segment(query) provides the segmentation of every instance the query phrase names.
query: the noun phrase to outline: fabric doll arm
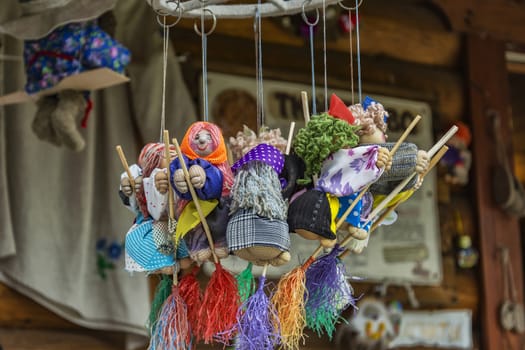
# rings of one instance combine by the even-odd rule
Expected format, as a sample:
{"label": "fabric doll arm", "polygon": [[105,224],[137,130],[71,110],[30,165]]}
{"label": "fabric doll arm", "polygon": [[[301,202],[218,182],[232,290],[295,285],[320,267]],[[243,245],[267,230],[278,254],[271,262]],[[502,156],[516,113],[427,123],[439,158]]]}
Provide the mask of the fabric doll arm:
{"label": "fabric doll arm", "polygon": [[[417,155],[418,149],[416,144],[406,142],[402,144],[394,155],[392,161],[392,166],[390,170],[383,173],[379,179],[370,187],[373,194],[389,194],[399,183],[412,174],[415,170],[417,159]],[[405,187],[403,191],[413,188],[417,182],[417,177],[414,177]],[[385,143],[378,146],[384,147],[391,150],[396,143]]]}
{"label": "fabric doll arm", "polygon": [[[119,190],[119,195],[124,205],[131,211],[136,214],[139,210],[138,205],[135,194],[135,190],[133,188],[133,194],[129,197],[124,194],[122,190],[122,185],[120,185]],[[142,176],[142,169],[136,164],[132,164],[129,168],[132,175],[135,180],[138,177]],[[123,172],[121,175],[121,180],[128,177],[127,173]]]}
{"label": "fabric doll arm", "polygon": [[168,193],[163,194],[159,192],[156,188],[155,183],[155,175],[159,172],[165,172],[165,169],[156,168],[151,173],[150,177],[143,179],[144,191],[147,203],[147,207],[148,211],[154,220],[160,220],[162,214],[166,212],[166,210],[168,203]]}
{"label": "fabric doll arm", "polygon": [[[196,165],[202,167],[206,175],[206,180],[203,187],[199,189],[195,189],[197,196],[201,199],[205,200],[214,199],[218,199],[221,197],[223,178],[221,171],[216,167],[207,161],[202,159],[197,158],[191,161],[185,156],[183,155],[187,168],[191,168],[191,166]],[[179,197],[186,200],[192,200],[190,192],[182,193],[176,189],[174,179],[174,173],[181,168],[180,163],[178,158],[175,158],[170,165],[170,181]]]}

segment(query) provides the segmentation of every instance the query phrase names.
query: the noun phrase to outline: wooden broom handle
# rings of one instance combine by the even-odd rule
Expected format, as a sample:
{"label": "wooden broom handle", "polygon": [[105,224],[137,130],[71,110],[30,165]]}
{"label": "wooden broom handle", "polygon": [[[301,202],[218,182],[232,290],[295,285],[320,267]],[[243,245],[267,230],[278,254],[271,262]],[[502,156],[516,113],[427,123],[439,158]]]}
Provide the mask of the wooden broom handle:
{"label": "wooden broom handle", "polygon": [[205,232],[212,254],[215,263],[219,263],[219,260],[215,252],[213,239],[211,235],[211,232],[209,227],[205,216],[200,205],[199,199],[191,183],[189,173],[187,168],[178,142],[175,137],[172,141],[176,148],[180,164],[184,174],[190,192],[197,211]]}
{"label": "wooden broom handle", "polygon": [[172,189],[170,183],[171,183],[170,178],[170,163],[171,159],[170,155],[170,151],[169,134],[168,130],[164,130],[163,133],[164,142],[165,146],[165,150],[166,168],[168,180],[168,197],[169,215],[170,219],[174,219],[175,218],[174,209],[174,197]]}
{"label": "wooden broom handle", "polygon": [[134,179],[123,151],[121,145],[116,145],[116,150],[118,154],[121,161],[123,167],[128,176],[130,183],[131,184],[133,193],[135,192],[135,184]]}

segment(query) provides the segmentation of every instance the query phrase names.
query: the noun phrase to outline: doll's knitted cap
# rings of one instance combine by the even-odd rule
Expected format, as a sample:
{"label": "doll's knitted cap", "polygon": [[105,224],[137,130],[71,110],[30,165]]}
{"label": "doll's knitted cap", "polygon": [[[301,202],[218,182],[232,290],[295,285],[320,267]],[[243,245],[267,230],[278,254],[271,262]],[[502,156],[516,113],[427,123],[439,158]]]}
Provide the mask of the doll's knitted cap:
{"label": "doll's knitted cap", "polygon": [[290,248],[290,241],[288,225],[285,221],[265,218],[257,215],[248,210],[240,209],[231,216],[227,226],[226,236],[229,250],[234,251],[255,246],[264,246],[277,248],[283,251],[288,251]]}
{"label": "doll's knitted cap", "polygon": [[232,169],[234,173],[240,168],[244,165],[252,161],[258,161],[263,162],[271,166],[279,175],[282,171],[284,166],[284,157],[282,153],[275,147],[268,144],[261,143],[263,144],[259,144],[246,153],[243,157],[233,164]]}
{"label": "doll's knitted cap", "polygon": [[153,238],[153,233],[152,220],[149,220],[135,226],[127,233],[125,243],[126,254],[143,270],[141,271],[152,272],[167,267],[173,266],[175,262],[173,254],[166,255],[159,252]]}
{"label": "doll's knitted cap", "polygon": [[300,229],[314,233],[324,238],[331,239],[336,239],[335,230],[333,227],[333,221],[332,217],[338,212],[332,213],[329,201],[325,192],[324,192],[313,189],[305,192],[290,203],[288,211],[288,219],[287,219],[290,231],[294,231]]}

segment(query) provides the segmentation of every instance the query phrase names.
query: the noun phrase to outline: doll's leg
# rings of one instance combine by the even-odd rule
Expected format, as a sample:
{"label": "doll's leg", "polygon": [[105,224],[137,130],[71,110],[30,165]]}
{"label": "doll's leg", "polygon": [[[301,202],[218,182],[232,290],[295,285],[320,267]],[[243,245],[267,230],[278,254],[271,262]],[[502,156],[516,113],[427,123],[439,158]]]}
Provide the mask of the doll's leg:
{"label": "doll's leg", "polygon": [[78,129],[78,122],[85,110],[86,104],[85,98],[81,92],[72,90],[66,90],[59,93],[57,108],[51,113],[51,122],[59,138],[67,147],[75,151],[81,151],[85,146],[85,142]]}
{"label": "doll's leg", "polygon": [[49,142],[59,147],[62,143],[58,137],[54,128],[51,122],[51,116],[52,112],[56,109],[58,101],[56,94],[52,96],[45,96],[38,99],[37,104],[37,111],[33,120],[32,125],[32,129],[39,139]]}

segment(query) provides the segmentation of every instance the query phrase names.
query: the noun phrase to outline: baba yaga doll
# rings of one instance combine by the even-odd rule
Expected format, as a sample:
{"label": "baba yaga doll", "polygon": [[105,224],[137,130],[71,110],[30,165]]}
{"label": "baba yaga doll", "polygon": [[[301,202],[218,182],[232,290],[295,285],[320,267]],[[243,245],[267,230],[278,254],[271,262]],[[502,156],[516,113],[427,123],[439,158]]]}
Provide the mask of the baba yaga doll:
{"label": "baba yaga doll", "polygon": [[[164,143],[149,143],[143,147],[138,159],[138,164],[133,164],[130,168],[134,181],[135,188],[132,189],[130,181],[125,172],[121,176],[121,197],[126,205],[136,213],[135,223],[126,235],[126,270],[143,272],[172,274],[176,262],[175,258],[180,259],[180,265],[182,269],[188,268],[191,262],[184,242],[177,247],[176,252],[168,226],[168,185],[166,172],[165,147]],[[170,147],[170,158],[176,157],[175,149]]]}
{"label": "baba yaga doll", "polygon": [[275,266],[279,266],[290,261],[290,241],[288,225],[286,221],[287,215],[287,206],[281,192],[283,184],[279,178],[284,166],[284,157],[278,149],[268,144],[261,143],[254,147],[232,166],[235,177],[231,194],[232,200],[230,211],[231,216],[227,228],[227,240],[229,249],[238,257],[258,265],[270,264]]}
{"label": "baba yaga doll", "polygon": [[[108,68],[118,73],[122,73],[130,60],[130,54],[128,50],[114,39],[100,27],[97,20],[69,23],[58,27],[42,38],[24,41],[24,59],[27,79],[25,89],[28,94],[34,94],[53,87],[67,77],[97,68]],[[69,89],[60,91],[56,94],[43,96],[37,101],[37,110],[32,125],[32,129],[38,138],[58,146],[64,145],[73,151],[82,151],[85,146],[85,141],[78,128],[79,123],[84,128],[92,106],[88,91],[74,90]]]}
{"label": "baba yaga doll", "polygon": [[[355,131],[360,137],[358,146],[351,148],[343,148],[329,155],[322,165],[317,186],[321,190],[336,197],[339,202],[339,211],[336,217],[342,217],[361,191],[364,191],[381,176],[385,168],[389,166],[390,156],[388,149],[374,144],[362,145],[362,128]],[[362,224],[371,208],[373,201],[371,193],[367,190],[360,200],[355,204],[353,209],[346,217],[344,223],[350,235],[357,239],[366,239],[369,229]],[[355,125],[360,125],[361,119],[354,115],[336,95],[332,95],[329,113],[338,118],[349,120]]]}
{"label": "baba yaga doll", "polygon": [[[419,175],[413,178],[401,191],[418,188],[422,182],[422,178],[419,174],[424,173],[428,167],[429,163],[429,158],[427,152],[423,150],[419,150],[415,144],[408,142],[403,142],[392,157],[390,163],[381,175],[370,187],[370,191],[371,197],[367,194],[364,202],[365,206],[359,214],[360,220],[358,233],[353,237],[361,240],[360,242],[354,241],[349,245],[349,249],[355,253],[360,253],[367,245],[369,237],[368,232],[373,218],[368,218],[369,212],[379,203],[400,183],[408,177],[415,171]],[[394,142],[386,142],[386,134],[388,114],[382,105],[369,97],[366,97],[362,104],[356,104],[348,107],[356,119],[356,123],[361,127],[357,132],[359,136],[361,145],[376,145],[387,149],[392,150],[395,144]],[[369,223],[365,226],[361,225],[369,220]]]}
{"label": "baba yaga doll", "polygon": [[[229,255],[226,243],[226,225],[228,218],[228,199],[233,182],[233,174],[228,163],[226,147],[220,128],[215,124],[207,122],[194,122],[184,136],[180,147],[190,176],[190,181],[198,197],[205,212],[214,242],[216,255],[221,259]],[[191,204],[192,198],[178,158],[174,158],[170,165],[171,182],[177,194],[181,199],[178,210],[180,217],[177,236],[183,237],[187,244],[192,259],[198,262],[203,262],[209,259],[212,253],[202,225],[198,221],[195,207]],[[181,221],[187,222],[187,217],[194,218],[193,224],[181,225]]]}

